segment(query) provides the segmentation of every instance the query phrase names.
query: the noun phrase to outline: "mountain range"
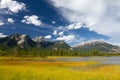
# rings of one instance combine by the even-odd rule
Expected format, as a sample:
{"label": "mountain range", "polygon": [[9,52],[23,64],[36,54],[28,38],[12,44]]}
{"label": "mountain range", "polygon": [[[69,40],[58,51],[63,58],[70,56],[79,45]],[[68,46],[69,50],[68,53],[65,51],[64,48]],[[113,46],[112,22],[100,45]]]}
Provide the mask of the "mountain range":
{"label": "mountain range", "polygon": [[24,49],[35,48],[39,49],[43,50],[41,49],[60,50],[58,49],[63,50],[74,50],[88,52],[92,50],[99,50],[101,52],[120,52],[120,47],[116,46],[113,45],[103,41],[99,40],[94,40],[80,43],[72,47],[71,47],[66,43],[63,41],[53,41],[47,40],[42,36],[37,37],[33,39],[30,38],[29,35],[25,34],[13,34],[11,35],[6,37],[0,38],[0,49],[4,50],[12,48],[13,49]]}
{"label": "mountain range", "polygon": [[37,37],[33,39],[30,38],[29,35],[23,34],[12,34],[12,35],[2,38],[0,38],[0,48],[5,49],[14,48],[12,49],[17,48],[26,49],[31,48],[46,49],[68,49],[71,47],[65,43],[66,42],[60,41],[56,41],[54,42],[47,40],[43,37]]}
{"label": "mountain range", "polygon": [[110,44],[101,40],[90,40],[92,41],[83,42],[78,44],[72,47],[76,50],[87,52],[93,50],[97,50],[101,52],[120,52],[120,47]]}

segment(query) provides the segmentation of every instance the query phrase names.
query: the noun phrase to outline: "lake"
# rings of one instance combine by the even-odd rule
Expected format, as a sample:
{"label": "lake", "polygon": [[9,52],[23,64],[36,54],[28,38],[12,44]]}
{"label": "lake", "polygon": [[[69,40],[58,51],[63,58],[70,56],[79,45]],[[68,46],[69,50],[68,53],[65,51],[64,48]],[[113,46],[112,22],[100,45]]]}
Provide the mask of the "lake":
{"label": "lake", "polygon": [[93,61],[100,62],[102,64],[120,64],[120,57],[73,57],[71,58],[58,58],[58,60],[63,61]]}

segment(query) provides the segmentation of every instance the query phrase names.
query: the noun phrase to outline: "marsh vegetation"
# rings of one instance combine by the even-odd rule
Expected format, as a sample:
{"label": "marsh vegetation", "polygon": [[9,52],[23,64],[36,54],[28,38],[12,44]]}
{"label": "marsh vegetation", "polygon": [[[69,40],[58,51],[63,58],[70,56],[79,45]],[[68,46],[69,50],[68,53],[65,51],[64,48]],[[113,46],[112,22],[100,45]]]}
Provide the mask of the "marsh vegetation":
{"label": "marsh vegetation", "polygon": [[95,57],[90,58],[90,57],[86,59],[85,58],[77,57],[55,57],[41,58],[38,57],[34,58],[30,58],[12,57],[0,57],[0,79],[5,80],[120,80],[120,67],[119,63],[117,64],[104,64],[100,61],[107,59],[114,59],[114,56],[113,58]]}

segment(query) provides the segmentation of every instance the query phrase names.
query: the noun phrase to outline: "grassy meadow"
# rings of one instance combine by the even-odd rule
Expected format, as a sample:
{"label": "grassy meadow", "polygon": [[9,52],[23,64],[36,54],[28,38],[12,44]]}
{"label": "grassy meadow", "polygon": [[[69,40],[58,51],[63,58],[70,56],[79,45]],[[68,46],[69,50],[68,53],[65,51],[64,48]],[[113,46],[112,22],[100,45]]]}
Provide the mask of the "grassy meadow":
{"label": "grassy meadow", "polygon": [[100,65],[102,64],[94,61],[77,61],[79,62],[70,61],[66,62],[62,61],[46,61],[47,59],[49,60],[53,60],[56,58],[54,57],[48,58],[45,60],[46,59],[36,58],[24,58],[0,57],[0,80],[120,80],[120,65]]}

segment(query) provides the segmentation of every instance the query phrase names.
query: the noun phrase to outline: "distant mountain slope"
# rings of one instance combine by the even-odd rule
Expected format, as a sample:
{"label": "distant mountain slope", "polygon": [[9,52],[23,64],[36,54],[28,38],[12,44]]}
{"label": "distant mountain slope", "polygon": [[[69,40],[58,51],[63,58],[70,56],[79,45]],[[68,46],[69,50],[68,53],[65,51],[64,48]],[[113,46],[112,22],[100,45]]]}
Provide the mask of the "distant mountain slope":
{"label": "distant mountain slope", "polygon": [[113,45],[103,41],[99,40],[92,40],[94,41],[83,42],[77,45],[76,45],[72,47],[76,50],[83,51],[87,52],[93,50],[98,50],[102,52],[120,52],[120,47],[116,46]]}

